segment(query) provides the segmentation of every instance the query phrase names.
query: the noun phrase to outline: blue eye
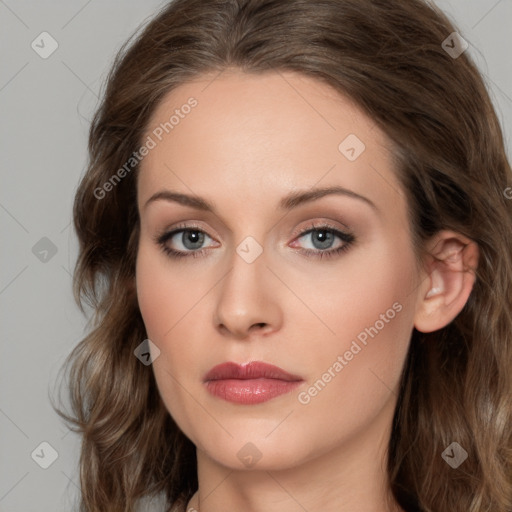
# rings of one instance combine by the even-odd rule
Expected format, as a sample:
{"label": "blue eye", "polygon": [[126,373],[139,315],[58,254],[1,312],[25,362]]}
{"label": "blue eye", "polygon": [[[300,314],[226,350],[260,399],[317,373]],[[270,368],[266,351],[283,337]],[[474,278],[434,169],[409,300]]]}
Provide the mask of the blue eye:
{"label": "blue eye", "polygon": [[[169,257],[177,259],[191,256],[195,258],[203,255],[207,252],[207,248],[202,247],[206,238],[212,239],[203,231],[195,226],[178,226],[175,230],[162,234],[156,238],[156,242]],[[297,240],[309,237],[313,244],[313,249],[309,248],[299,250],[308,257],[327,258],[333,257],[349,249],[356,238],[350,233],[346,233],[328,225],[321,225],[317,226],[313,226],[299,235]],[[169,246],[169,241],[173,241],[173,239],[178,239],[174,243],[181,243],[184,249],[176,249]],[[337,238],[342,241],[342,245],[332,248],[333,243]]]}
{"label": "blue eye", "polygon": [[[307,236],[312,241],[313,249],[306,248],[301,251],[308,256],[322,258],[328,258],[336,256],[343,252],[347,251],[355,240],[355,237],[350,233],[346,233],[327,225],[320,225],[318,226],[314,226],[301,234],[297,239],[301,239]],[[332,246],[336,238],[340,239],[343,243],[334,248]]]}
{"label": "blue eye", "polygon": [[[206,237],[212,239],[206,233],[198,228],[191,226],[188,227],[174,230],[164,234],[157,238],[157,242],[165,253],[174,258],[187,257],[189,256],[198,257],[205,252],[201,247]],[[168,242],[170,240],[172,241],[175,237],[186,250],[179,250],[169,247]],[[180,234],[182,236],[175,236]]]}

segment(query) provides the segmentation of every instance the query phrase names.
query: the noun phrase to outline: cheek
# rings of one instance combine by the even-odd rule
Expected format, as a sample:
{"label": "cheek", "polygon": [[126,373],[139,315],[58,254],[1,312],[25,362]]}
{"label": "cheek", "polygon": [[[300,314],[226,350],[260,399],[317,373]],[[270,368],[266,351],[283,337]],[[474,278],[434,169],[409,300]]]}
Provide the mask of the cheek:
{"label": "cheek", "polygon": [[168,299],[165,292],[166,288],[159,270],[159,266],[153,262],[148,251],[141,247],[138,254],[136,266],[136,283],[139,308],[145,324],[148,337],[153,340],[160,339],[162,333],[165,328],[164,323],[167,323],[169,319],[167,316],[169,309]]}
{"label": "cheek", "polygon": [[373,244],[371,250],[364,249],[341,260],[339,265],[315,269],[308,273],[283,269],[284,280],[295,284],[299,296],[310,311],[304,311],[304,304],[294,301],[288,313],[295,316],[292,321],[302,319],[304,328],[311,331],[307,337],[310,341],[325,340],[325,346],[331,345],[336,349],[342,349],[346,342],[357,338],[364,343],[365,338],[371,339],[368,330],[380,338],[394,337],[400,331],[399,327],[403,322],[408,323],[409,317],[404,313],[414,296],[411,292],[411,284],[414,279],[414,261],[410,254],[382,240]]}
{"label": "cheek", "polygon": [[136,283],[139,308],[145,324],[148,336],[156,341],[163,341],[177,323],[191,307],[190,303],[196,300],[200,291],[191,286],[184,286],[182,277],[166,268],[166,262],[161,253],[142,243],[137,256],[136,271]]}
{"label": "cheek", "polygon": [[[315,350],[303,348],[309,355],[308,388],[297,399],[310,413],[311,428],[320,428],[317,423],[325,411],[336,420],[323,428],[329,430],[329,434],[337,438],[340,433],[359,429],[376,417],[397,389],[412,330],[414,311],[413,296],[411,285],[415,276],[414,260],[408,251],[382,244],[377,251],[366,252],[346,264],[342,271],[329,282],[323,281],[315,296],[316,311],[331,331],[320,338],[321,342],[315,345]],[[371,255],[378,253],[378,259]]]}
{"label": "cheek", "polygon": [[137,257],[136,270],[136,283],[139,308],[145,325],[148,338],[157,345],[161,355],[153,362],[152,367],[160,394],[170,414],[175,418],[183,419],[194,415],[184,413],[191,405],[187,394],[182,391],[183,384],[187,389],[191,389],[188,379],[188,369],[196,367],[199,355],[194,342],[182,343],[186,339],[193,339],[194,319],[189,313],[201,294],[200,290],[190,291],[191,287],[183,286],[183,278],[176,279],[176,273],[166,269],[165,260],[158,252],[141,244]]}
{"label": "cheek", "polygon": [[136,281],[138,304],[145,325],[148,338],[159,347],[162,357],[157,359],[153,366],[158,379],[166,369],[181,379],[187,368],[196,367],[201,354],[201,334],[204,339],[204,296],[210,284],[198,285],[198,280],[190,277],[190,272],[170,269],[169,262],[161,253],[147,244],[141,243],[136,261]]}

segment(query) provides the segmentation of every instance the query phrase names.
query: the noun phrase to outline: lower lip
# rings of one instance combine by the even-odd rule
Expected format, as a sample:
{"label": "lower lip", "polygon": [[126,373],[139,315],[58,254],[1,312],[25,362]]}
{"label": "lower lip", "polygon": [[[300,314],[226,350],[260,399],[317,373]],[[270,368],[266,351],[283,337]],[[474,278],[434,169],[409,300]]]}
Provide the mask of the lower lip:
{"label": "lower lip", "polygon": [[205,385],[208,391],[213,395],[230,402],[242,404],[256,404],[265,402],[283,394],[288,393],[300,385],[303,381],[287,381],[275,379],[261,378],[257,379],[228,379],[207,381]]}

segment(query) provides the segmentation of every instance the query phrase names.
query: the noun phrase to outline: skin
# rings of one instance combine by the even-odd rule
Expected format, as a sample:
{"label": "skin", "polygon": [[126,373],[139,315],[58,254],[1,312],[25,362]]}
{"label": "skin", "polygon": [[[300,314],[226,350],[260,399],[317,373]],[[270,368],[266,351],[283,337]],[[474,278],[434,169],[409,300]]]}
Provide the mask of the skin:
{"label": "skin", "polygon": [[[478,251],[474,243],[458,234],[443,230],[427,246],[438,259],[425,259],[425,271],[418,266],[411,239],[405,195],[394,174],[389,139],[354,103],[324,84],[292,72],[251,75],[230,68],[219,75],[205,75],[170,92],[153,113],[146,136],[192,96],[199,103],[143,160],[138,178],[138,204],[141,226],[136,273],[137,296],[148,336],[161,352],[152,365],[159,391],[170,414],[197,448],[199,490],[189,504],[202,512],[225,510],[375,512],[402,510],[389,497],[385,460],[399,382],[413,327],[428,333],[449,323],[462,309],[472,288]],[[269,362],[305,379],[298,389],[258,405],[232,404],[207,393],[202,376],[215,365],[227,361],[242,363],[255,360]],[[306,405],[298,400],[349,348],[358,335],[378,320],[397,302],[402,308]],[[205,232],[203,256],[173,259],[164,253],[154,238],[183,222]],[[334,185],[344,187],[372,201],[376,208],[359,199],[344,195],[329,195],[285,211],[278,210],[279,201],[290,192]],[[319,248],[318,233],[300,234],[325,222],[342,231],[349,231],[357,238],[347,250],[331,258],[315,258],[299,252],[307,248],[318,253],[345,244],[337,236],[326,249]],[[215,214],[163,199],[147,202],[155,194],[165,189],[205,198],[216,206]],[[352,162],[337,147],[351,133],[365,143],[365,150]],[[250,264],[235,251],[249,235],[257,241],[263,252]],[[262,457],[249,468],[236,455],[249,442]],[[187,251],[180,233],[166,243],[176,250]]]}

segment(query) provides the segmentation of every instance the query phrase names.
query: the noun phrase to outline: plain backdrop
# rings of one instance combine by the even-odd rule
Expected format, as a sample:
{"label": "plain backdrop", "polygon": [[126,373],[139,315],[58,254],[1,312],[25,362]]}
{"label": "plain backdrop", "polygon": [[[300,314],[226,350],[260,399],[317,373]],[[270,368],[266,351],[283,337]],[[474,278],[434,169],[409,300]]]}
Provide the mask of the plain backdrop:
{"label": "plain backdrop", "polygon": [[[0,191],[1,258],[0,273],[1,348],[0,363],[0,512],[59,512],[75,510],[78,497],[78,472],[79,438],[69,431],[51,407],[48,396],[53,393],[58,372],[66,356],[84,335],[86,320],[74,303],[71,290],[71,276],[78,248],[70,221],[73,196],[87,159],[86,148],[89,123],[98,101],[99,92],[116,52],[124,41],[166,2],[151,0],[65,0],[0,0],[0,168],[2,184]],[[470,46],[468,50],[484,75],[503,127],[510,156],[512,125],[512,37],[509,31],[512,20],[512,0],[438,0],[437,4],[451,17]],[[58,49],[46,57],[56,44]],[[144,510],[159,510],[148,505]]]}

